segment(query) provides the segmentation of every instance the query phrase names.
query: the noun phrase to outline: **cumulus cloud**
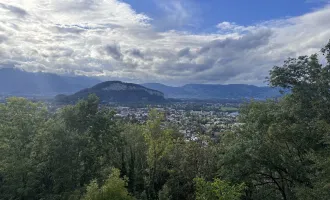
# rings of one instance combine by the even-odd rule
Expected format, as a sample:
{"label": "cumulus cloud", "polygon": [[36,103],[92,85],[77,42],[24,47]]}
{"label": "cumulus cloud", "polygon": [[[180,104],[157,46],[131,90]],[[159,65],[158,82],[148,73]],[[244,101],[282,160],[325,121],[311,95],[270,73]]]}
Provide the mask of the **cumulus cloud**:
{"label": "cumulus cloud", "polygon": [[[300,16],[263,22],[249,26],[244,26],[231,22],[219,22],[216,26],[218,30],[213,33],[203,34],[172,30],[168,31],[161,31],[155,27],[154,20],[144,14],[138,13],[128,4],[117,0],[56,0],[37,0],[23,1],[0,0],[0,34],[0,66],[14,65],[29,71],[42,71],[63,74],[72,74],[92,76],[98,76],[104,80],[108,79],[125,80],[140,82],[159,82],[175,84],[196,83],[237,83],[264,84],[264,79],[271,67],[282,63],[287,57],[315,53],[330,39],[330,7],[325,7]],[[169,6],[168,11],[184,9],[181,4]],[[190,14],[181,13],[183,22],[189,18]]]}

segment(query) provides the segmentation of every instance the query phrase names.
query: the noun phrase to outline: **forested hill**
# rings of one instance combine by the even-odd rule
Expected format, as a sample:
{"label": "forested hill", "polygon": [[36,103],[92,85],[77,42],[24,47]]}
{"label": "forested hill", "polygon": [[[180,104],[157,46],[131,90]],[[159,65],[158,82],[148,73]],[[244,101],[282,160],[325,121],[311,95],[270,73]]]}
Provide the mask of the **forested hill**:
{"label": "forested hill", "polygon": [[90,94],[94,94],[99,97],[101,102],[109,102],[132,103],[136,103],[145,102],[156,103],[165,102],[164,94],[161,92],[147,88],[137,84],[130,83],[126,83],[119,81],[107,81],[98,84],[90,88],[83,89],[74,94],[70,95],[57,95],[54,99],[58,102],[75,102],[81,99],[86,99]]}
{"label": "forested hill", "polygon": [[179,87],[175,87],[169,86],[163,84],[155,83],[144,83],[143,86],[163,92],[166,97],[171,98],[175,98],[212,99],[236,99],[249,98],[262,99],[279,97],[283,95],[279,92],[279,88],[263,87],[258,87],[253,85],[239,84],[220,85],[218,84],[190,84]]}

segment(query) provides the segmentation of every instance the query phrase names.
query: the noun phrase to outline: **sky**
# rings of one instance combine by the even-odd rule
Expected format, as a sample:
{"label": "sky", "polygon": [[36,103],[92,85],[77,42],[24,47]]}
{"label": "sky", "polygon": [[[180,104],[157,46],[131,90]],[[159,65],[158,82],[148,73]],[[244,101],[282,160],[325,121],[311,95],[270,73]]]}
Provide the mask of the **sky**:
{"label": "sky", "polygon": [[34,72],[47,72],[65,75],[82,75],[100,78],[102,80],[119,80],[138,83],[155,82],[171,85],[181,85],[191,83],[231,84],[242,84],[265,85],[265,79],[273,65],[281,66],[286,58],[318,53],[330,38],[330,2],[325,0],[173,0],[0,0],[0,67],[15,67]]}

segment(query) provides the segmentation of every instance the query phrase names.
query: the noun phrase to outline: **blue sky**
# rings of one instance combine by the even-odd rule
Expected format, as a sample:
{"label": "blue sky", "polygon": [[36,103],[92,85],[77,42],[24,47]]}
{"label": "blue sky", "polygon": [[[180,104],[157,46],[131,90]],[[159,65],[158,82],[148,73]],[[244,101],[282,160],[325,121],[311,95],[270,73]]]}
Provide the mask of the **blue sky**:
{"label": "blue sky", "polygon": [[103,80],[120,80],[137,83],[156,82],[172,85],[181,85],[191,83],[202,83],[223,84],[240,83],[258,85],[265,85],[265,78],[273,66],[282,65],[285,58],[316,53],[330,40],[330,2],[326,0],[78,0],[0,0],[0,67],[14,67],[34,72],[47,72],[61,74],[73,74],[97,77]]}
{"label": "blue sky", "polygon": [[[214,28],[216,24],[223,21],[234,22],[240,25],[246,26],[275,19],[286,18],[301,15],[322,7],[326,4],[326,1],[318,0],[249,0],[174,0],[144,0],[140,1],[136,0],[123,0],[132,6],[137,12],[144,13],[154,19],[157,26],[164,30],[173,28],[176,29],[203,32],[210,32],[215,30]],[[185,9],[193,15],[190,19],[186,21],[194,22],[195,26],[187,26],[186,24],[182,26],[175,26],[174,21],[172,26],[162,27],[162,23],[158,24],[156,23],[167,17],[168,13],[163,9],[164,5],[170,5],[176,2],[181,2]]]}

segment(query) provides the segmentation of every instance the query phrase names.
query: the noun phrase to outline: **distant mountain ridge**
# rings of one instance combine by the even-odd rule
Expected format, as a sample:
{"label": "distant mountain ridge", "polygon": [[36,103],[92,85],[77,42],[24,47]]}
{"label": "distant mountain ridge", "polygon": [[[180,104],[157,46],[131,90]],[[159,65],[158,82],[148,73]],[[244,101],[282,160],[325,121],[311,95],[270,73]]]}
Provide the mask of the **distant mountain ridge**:
{"label": "distant mountain ridge", "polygon": [[[35,95],[54,96],[58,94],[73,94],[86,88],[92,89],[91,87],[101,82],[100,80],[92,77],[78,76],[63,76],[55,74],[38,72],[38,73],[27,72],[19,69],[11,68],[0,68],[0,95],[8,95],[21,96],[28,95],[33,96]],[[281,95],[278,88],[260,87],[251,85],[239,84],[224,85],[200,84],[190,84],[179,87],[173,87],[158,83],[146,83],[138,86],[145,88],[155,90],[162,93],[165,98],[198,99],[232,99],[253,98],[262,99],[282,96]],[[126,87],[130,88],[129,85]]]}
{"label": "distant mountain ridge", "polygon": [[92,87],[81,90],[71,95],[59,95],[55,97],[57,102],[68,103],[75,102],[81,99],[87,98],[89,94],[95,94],[99,97],[101,102],[104,103],[114,102],[123,103],[133,103],[150,102],[148,103],[164,102],[166,101],[162,92],[156,90],[150,89],[140,85],[131,83],[126,83],[119,81],[107,81],[98,84]]}
{"label": "distant mountain ridge", "polygon": [[232,99],[247,98],[264,99],[269,98],[278,97],[282,96],[278,88],[264,87],[260,87],[252,85],[240,84],[231,84],[227,85],[213,84],[189,84],[179,87],[168,86],[163,84],[155,83],[144,83],[143,86],[153,89],[158,90],[164,93],[165,97],[169,98],[198,99]]}
{"label": "distant mountain ridge", "polygon": [[51,95],[55,96],[56,94],[63,93],[72,93],[87,87],[91,87],[91,86],[101,82],[100,80],[93,78],[82,76],[71,76],[73,77],[65,76],[61,76],[56,74],[48,73],[43,73],[39,72],[37,73],[27,72],[19,69],[11,68],[0,68],[0,95]]}

